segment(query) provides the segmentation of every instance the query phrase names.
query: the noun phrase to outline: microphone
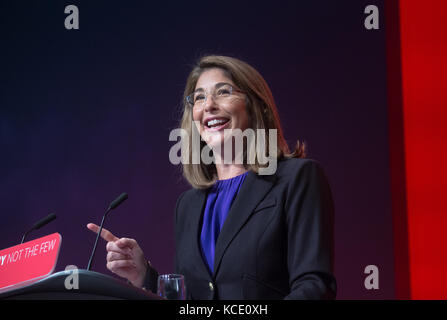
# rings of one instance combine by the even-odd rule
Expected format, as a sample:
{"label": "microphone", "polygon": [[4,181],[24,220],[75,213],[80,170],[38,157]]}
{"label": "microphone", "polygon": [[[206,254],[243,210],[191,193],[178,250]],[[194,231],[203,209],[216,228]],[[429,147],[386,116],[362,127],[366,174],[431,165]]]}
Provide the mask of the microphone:
{"label": "microphone", "polygon": [[93,259],[96,249],[99,237],[102,231],[104,222],[107,215],[110,211],[116,208],[129,197],[127,193],[123,193],[113,201],[110,204],[108,208],[104,214],[102,218],[99,231],[97,235],[91,255],[89,260],[88,265],[86,270],[90,270],[93,260]]}
{"label": "microphone", "polygon": [[49,214],[49,215],[35,223],[33,227],[26,232],[25,233],[22,238],[21,243],[21,245],[24,241],[26,237],[31,231],[39,229],[42,227],[55,219],[56,219],[56,215],[53,213]]}
{"label": "microphone", "polygon": [[116,208],[117,207],[128,198],[128,194],[126,193],[122,193],[119,197],[114,200],[109,206],[108,210],[107,210],[106,214],[111,210]]}

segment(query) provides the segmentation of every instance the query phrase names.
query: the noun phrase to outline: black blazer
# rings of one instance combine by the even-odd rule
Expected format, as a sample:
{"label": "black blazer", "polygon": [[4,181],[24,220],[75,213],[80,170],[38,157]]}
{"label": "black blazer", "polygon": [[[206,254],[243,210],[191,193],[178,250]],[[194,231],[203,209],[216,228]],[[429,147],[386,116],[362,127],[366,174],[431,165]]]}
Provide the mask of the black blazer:
{"label": "black blazer", "polygon": [[200,246],[200,234],[202,226],[202,220],[207,190],[192,189],[185,192],[179,197],[176,207],[175,232],[176,240],[175,271],[185,276],[188,299],[333,299],[336,295],[336,281],[333,274],[333,201],[327,178],[318,162],[308,159],[279,160],[276,175],[262,176],[250,171],[239,191],[227,216],[216,244],[214,266],[214,273],[210,274],[202,256]]}

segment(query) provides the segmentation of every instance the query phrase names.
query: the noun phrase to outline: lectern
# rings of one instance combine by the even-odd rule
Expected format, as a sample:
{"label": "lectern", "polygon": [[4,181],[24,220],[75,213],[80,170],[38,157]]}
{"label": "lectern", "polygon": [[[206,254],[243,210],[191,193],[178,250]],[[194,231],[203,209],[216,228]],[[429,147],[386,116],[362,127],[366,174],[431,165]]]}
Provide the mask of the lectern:
{"label": "lectern", "polygon": [[[40,300],[115,300],[119,299],[132,300],[157,300],[161,298],[151,292],[146,291],[135,287],[125,282],[101,273],[80,269],[74,274],[72,270],[58,272],[24,287],[11,290],[6,292],[0,293],[0,299],[29,300],[37,299]],[[66,281],[69,276],[78,276],[77,288],[67,288]]]}

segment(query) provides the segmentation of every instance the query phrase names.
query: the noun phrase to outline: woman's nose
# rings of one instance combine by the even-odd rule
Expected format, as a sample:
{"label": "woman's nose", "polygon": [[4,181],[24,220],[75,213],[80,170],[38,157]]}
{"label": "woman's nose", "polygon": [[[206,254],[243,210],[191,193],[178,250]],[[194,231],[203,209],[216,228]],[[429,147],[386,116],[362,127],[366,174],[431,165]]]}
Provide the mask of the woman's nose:
{"label": "woman's nose", "polygon": [[215,102],[215,97],[213,95],[209,94],[210,95],[207,95],[204,105],[204,109],[205,111],[209,111],[217,108],[217,104]]}

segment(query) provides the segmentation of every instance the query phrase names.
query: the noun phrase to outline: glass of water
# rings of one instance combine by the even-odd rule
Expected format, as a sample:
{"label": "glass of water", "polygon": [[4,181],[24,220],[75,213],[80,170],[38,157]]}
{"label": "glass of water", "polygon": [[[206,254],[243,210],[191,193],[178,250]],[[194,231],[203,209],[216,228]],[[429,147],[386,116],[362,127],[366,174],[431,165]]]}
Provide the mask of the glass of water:
{"label": "glass of water", "polygon": [[157,293],[160,297],[170,300],[186,300],[186,289],[185,285],[184,276],[179,274],[162,274],[164,275],[159,275],[158,279],[157,288],[158,286]]}

